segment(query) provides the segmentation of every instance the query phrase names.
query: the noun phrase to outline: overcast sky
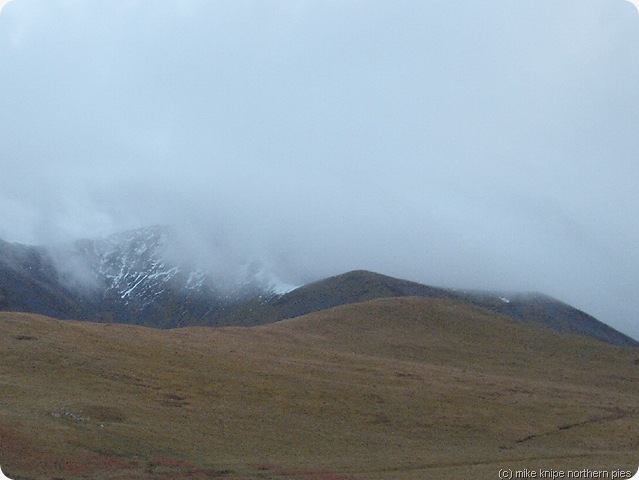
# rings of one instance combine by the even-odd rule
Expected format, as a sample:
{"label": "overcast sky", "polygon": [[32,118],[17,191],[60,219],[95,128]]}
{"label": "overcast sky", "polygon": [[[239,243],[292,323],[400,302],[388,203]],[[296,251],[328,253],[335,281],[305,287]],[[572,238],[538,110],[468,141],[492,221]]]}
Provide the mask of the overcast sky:
{"label": "overcast sky", "polygon": [[222,238],[245,255],[266,258],[291,284],[360,267],[440,286],[542,291],[576,306],[639,339],[639,12],[626,0],[421,0],[411,1],[13,0],[0,12],[0,239],[25,243],[42,243],[105,235],[124,229],[159,223],[173,224],[196,236]]}

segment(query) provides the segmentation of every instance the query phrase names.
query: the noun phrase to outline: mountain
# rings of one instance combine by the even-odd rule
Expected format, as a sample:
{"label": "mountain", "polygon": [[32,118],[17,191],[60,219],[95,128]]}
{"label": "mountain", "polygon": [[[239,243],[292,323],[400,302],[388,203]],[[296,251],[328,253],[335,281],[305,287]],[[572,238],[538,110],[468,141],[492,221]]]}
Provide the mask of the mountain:
{"label": "mountain", "polygon": [[61,281],[56,267],[51,257],[44,248],[13,244],[0,240],[0,310],[7,311],[11,310],[18,311],[39,313],[58,318],[84,318],[87,306],[75,291],[65,286]]}
{"label": "mountain", "polygon": [[461,292],[460,297],[473,304],[489,310],[529,324],[540,325],[560,332],[580,335],[597,339],[611,344],[628,347],[639,347],[639,342],[621,333],[590,315],[552,297],[538,293],[474,292]]}
{"label": "mountain", "polygon": [[226,272],[218,258],[225,253],[209,252],[207,256],[188,255],[189,249],[177,233],[165,227],[155,226],[116,234],[103,239],[87,240],[46,248],[0,242],[0,310],[38,313],[57,318],[138,324],[163,328],[198,325],[215,326],[250,326],[270,323],[338,306],[382,298],[415,296],[463,301],[526,323],[540,325],[562,332],[586,336],[619,346],[635,347],[639,343],[587,314],[555,299],[541,294],[465,291],[432,287],[363,270],[350,272],[321,280],[296,288],[285,284],[257,262],[248,262],[238,271]]}
{"label": "mountain", "polygon": [[77,241],[71,244],[57,245],[48,248],[27,246],[2,242],[0,248],[0,309],[39,313],[58,318],[86,319],[101,322],[133,323],[164,328],[203,324],[211,325],[224,324],[226,312],[249,299],[271,297],[287,287],[254,264],[245,265],[243,271],[231,278],[199,266],[193,258],[180,252],[182,242],[175,232],[161,225],[116,234],[103,239]]}
{"label": "mountain", "polygon": [[561,332],[591,337],[614,345],[629,347],[639,346],[638,342],[591,316],[571,306],[543,294],[470,291],[437,288],[368,271],[361,270],[350,272],[332,277],[300,287],[283,295],[269,298],[267,302],[253,302],[234,311],[232,315],[238,324],[242,318],[244,325],[269,323],[310,313],[328,308],[380,298],[416,296],[430,298],[442,298],[462,301],[525,323],[539,325]]}
{"label": "mountain", "polygon": [[0,312],[0,375],[3,396],[0,405],[0,449],[3,469],[10,478],[51,480],[112,479],[362,480],[495,479],[499,471],[636,470],[639,435],[639,352],[517,321],[460,300],[409,296],[377,299],[325,309],[296,318],[250,328],[184,328],[165,330],[128,325],[55,320],[30,314]]}
{"label": "mountain", "polygon": [[243,284],[222,286],[212,275],[189,262],[190,258],[171,255],[180,245],[172,231],[164,227],[156,226],[117,234],[100,240],[84,240],[52,250],[62,273],[62,281],[80,288],[75,288],[93,306],[85,317],[99,321],[143,324],[161,327],[172,327],[212,321],[226,308],[259,291],[257,283],[248,281]]}

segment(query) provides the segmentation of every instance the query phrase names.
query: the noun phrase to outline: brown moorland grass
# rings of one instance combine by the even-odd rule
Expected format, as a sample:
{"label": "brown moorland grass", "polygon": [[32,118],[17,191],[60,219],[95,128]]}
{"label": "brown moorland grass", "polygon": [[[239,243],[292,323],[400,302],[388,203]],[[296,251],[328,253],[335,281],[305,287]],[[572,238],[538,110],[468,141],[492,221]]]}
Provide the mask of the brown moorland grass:
{"label": "brown moorland grass", "polygon": [[189,328],[167,331],[139,327],[54,320],[29,314],[0,313],[0,465],[15,479],[295,479],[299,480],[497,478],[499,469],[636,470],[639,458],[639,352],[522,324],[460,302],[409,297],[379,300],[344,306],[261,327],[249,328]]}

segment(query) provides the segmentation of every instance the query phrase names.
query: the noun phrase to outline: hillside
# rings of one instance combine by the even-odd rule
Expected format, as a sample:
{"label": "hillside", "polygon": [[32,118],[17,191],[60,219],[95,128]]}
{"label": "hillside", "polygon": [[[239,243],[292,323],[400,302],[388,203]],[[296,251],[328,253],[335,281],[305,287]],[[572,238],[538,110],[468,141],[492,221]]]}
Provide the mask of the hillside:
{"label": "hillside", "polygon": [[162,328],[193,326],[253,326],[295,317],[333,307],[375,299],[408,296],[457,299],[530,324],[538,324],[562,332],[574,333],[620,346],[637,347],[639,343],[589,315],[555,299],[541,294],[464,291],[433,287],[364,270],[353,271],[323,279],[295,288],[280,281],[276,275],[258,262],[248,263],[233,273],[218,271],[213,266],[223,263],[223,252],[207,251],[204,260],[184,252],[187,248],[179,234],[165,227],[155,226],[120,233],[102,239],[77,241],[71,244],[45,248],[0,242],[0,311],[18,311],[41,314],[62,319],[77,319],[108,323],[127,323]]}
{"label": "hillside", "polygon": [[86,306],[76,294],[61,283],[56,269],[51,259],[43,249],[17,244],[11,244],[0,240],[0,311],[18,311],[39,313],[59,318],[84,318]]}
{"label": "hillside", "polygon": [[475,305],[526,323],[544,326],[560,332],[571,333],[597,339],[614,345],[630,347],[639,347],[639,342],[623,334],[588,314],[572,306],[546,295],[537,293],[500,293],[476,292],[459,292],[461,298]]}
{"label": "hillside", "polygon": [[431,298],[456,298],[455,294],[448,290],[436,288],[405,280],[398,279],[384,275],[364,270],[357,270],[334,276],[305,285],[285,294],[270,300],[263,311],[258,311],[256,316],[278,320],[290,318],[338,306],[380,298],[385,298],[405,296],[419,296]]}
{"label": "hillside", "polygon": [[465,302],[531,325],[540,325],[560,332],[571,333],[597,339],[615,345],[629,347],[639,347],[639,342],[621,333],[586,313],[546,295],[529,293],[510,293],[456,290],[433,287],[368,271],[358,270],[327,278],[298,288],[281,296],[270,297],[265,301],[250,301],[228,312],[226,319],[229,324],[242,325],[251,325],[269,323],[319,311],[328,308],[380,298],[415,296],[430,298],[446,298]]}
{"label": "hillside", "polygon": [[[191,325],[227,325],[226,316],[228,311],[252,299],[271,297],[285,287],[256,264],[245,265],[233,275],[224,275],[193,254],[185,253],[185,241],[178,232],[163,226],[152,226],[114,234],[105,238],[79,240],[73,243],[47,246],[31,246],[0,242],[0,310],[36,313],[63,319],[78,319],[102,322],[131,323],[161,328],[169,328]],[[212,248],[209,257],[217,257]]]}
{"label": "hillside", "polygon": [[636,470],[639,441],[639,351],[527,325],[456,300],[403,297],[351,304],[260,327],[215,329],[196,327],[173,330],[56,320],[27,314],[0,313],[0,347],[4,357],[0,367],[3,401],[0,407],[0,461],[7,475],[17,479],[198,479],[392,480],[496,478],[499,468],[612,469]]}

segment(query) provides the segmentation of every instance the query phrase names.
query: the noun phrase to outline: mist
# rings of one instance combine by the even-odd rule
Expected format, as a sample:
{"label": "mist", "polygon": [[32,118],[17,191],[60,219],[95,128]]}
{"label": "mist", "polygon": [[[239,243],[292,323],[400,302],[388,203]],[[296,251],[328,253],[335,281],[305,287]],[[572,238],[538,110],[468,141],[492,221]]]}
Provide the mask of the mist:
{"label": "mist", "polygon": [[0,12],[0,239],[30,244],[48,244],[102,236],[147,225],[166,224],[181,232],[189,255],[202,258],[219,251],[225,269],[254,260],[273,269],[283,281],[294,285],[360,267],[433,285],[462,288],[542,291],[577,307],[638,339],[639,277],[638,167],[639,149],[639,12],[627,0],[363,2],[158,0],[154,1],[12,0]]}

